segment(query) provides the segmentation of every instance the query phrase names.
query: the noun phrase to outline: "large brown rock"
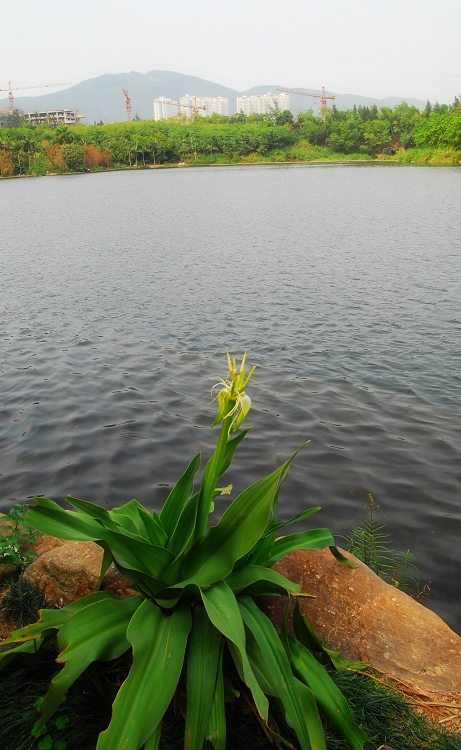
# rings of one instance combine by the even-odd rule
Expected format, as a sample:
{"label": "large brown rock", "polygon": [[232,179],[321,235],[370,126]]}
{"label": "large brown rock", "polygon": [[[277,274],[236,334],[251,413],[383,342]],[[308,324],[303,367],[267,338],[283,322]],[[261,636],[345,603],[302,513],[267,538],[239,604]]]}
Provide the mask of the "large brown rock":
{"label": "large brown rock", "polygon": [[[440,692],[461,691],[461,639],[437,615],[394,587],[387,584],[361,562],[348,553],[343,553],[358,566],[353,569],[338,562],[329,551],[298,550],[289,554],[274,567],[289,579],[300,584],[303,592],[312,594],[316,599],[304,598],[299,599],[301,612],[307,615],[316,635],[330,647],[341,652],[345,658],[365,661],[372,667],[419,690]],[[280,624],[285,603],[283,599],[272,598],[264,605],[275,623]]]}
{"label": "large brown rock", "polygon": [[[29,580],[40,584],[50,605],[64,606],[70,602],[96,591],[101,570],[103,551],[101,547],[93,542],[75,542],[57,539],[47,535],[40,536],[32,547],[38,556],[25,571],[24,576]],[[122,576],[112,564],[105,575],[102,583],[101,588],[112,592],[121,597],[132,595],[136,593],[131,581]]]}
{"label": "large brown rock", "polygon": [[50,604],[64,606],[72,601],[96,591],[100,574],[103,554],[103,549],[93,542],[68,541],[60,546],[49,549],[38,557],[25,571],[24,577],[34,583],[41,585]]}

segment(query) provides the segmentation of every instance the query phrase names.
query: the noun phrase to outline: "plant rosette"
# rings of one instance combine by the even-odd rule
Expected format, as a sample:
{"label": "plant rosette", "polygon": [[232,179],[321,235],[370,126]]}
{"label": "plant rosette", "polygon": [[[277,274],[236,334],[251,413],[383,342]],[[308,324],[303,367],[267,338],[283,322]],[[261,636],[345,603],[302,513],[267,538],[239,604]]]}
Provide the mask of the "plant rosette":
{"label": "plant rosette", "polygon": [[279,489],[297,452],[272,473],[256,482],[234,499],[215,526],[208,527],[215,497],[225,492],[216,483],[232,463],[235,450],[248,433],[248,428],[238,431],[252,404],[245,391],[254,368],[246,375],[244,356],[240,367],[228,356],[228,377],[217,382],[218,414],[214,423],[220,427],[216,448],[206,464],[198,490],[194,490],[194,480],[200,468],[200,453],[194,457],[168,496],[160,513],[149,512],[135,499],[109,512],[98,505],[71,497],[66,500],[77,512],[69,513],[52,500],[38,496],[27,514],[27,523],[42,532],[65,540],[94,541],[104,549],[101,580],[111,563],[134,584],[138,594],[121,599],[106,591],[95,592],[58,610],[42,608],[38,622],[14,632],[1,646],[15,646],[0,653],[0,668],[24,652],[33,653],[48,640],[56,636],[60,653],[56,661],[63,665],[40,704],[40,725],[46,723],[66,695],[67,690],[93,661],[111,661],[127,653],[132,665],[114,700],[110,725],[99,736],[96,750],[157,750],[160,741],[163,717],[179,684],[186,688],[185,749],[198,750],[207,743],[217,750],[226,750],[225,696],[243,690],[249,695],[269,735],[269,700],[295,734],[302,750],[326,750],[319,707],[354,750],[361,750],[367,737],[353,719],[348,704],[312,652],[321,648],[307,621],[295,608],[294,622],[296,638],[278,632],[254,600],[261,595],[301,596],[299,586],[272,569],[275,562],[292,550],[330,548],[340,558],[328,529],[311,529],[279,538],[281,529],[291,523],[304,521],[320,508],[307,509],[288,521],[277,520]]}

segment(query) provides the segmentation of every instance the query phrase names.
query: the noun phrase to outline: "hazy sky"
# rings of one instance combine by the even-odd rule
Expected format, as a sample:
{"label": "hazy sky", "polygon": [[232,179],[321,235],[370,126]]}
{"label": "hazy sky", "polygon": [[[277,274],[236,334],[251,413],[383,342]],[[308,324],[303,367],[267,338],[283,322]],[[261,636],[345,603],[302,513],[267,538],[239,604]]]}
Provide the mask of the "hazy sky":
{"label": "hazy sky", "polygon": [[[70,82],[74,84],[103,74],[134,71],[169,70],[200,77],[240,90],[264,84],[320,89],[323,84],[328,91],[342,94],[351,93],[379,97],[396,96],[451,103],[461,91],[461,0],[314,0],[227,0],[79,0],[69,3],[58,0],[4,0],[0,15],[0,89],[5,89],[11,80],[13,87]],[[59,89],[18,90],[17,95],[35,95]]]}

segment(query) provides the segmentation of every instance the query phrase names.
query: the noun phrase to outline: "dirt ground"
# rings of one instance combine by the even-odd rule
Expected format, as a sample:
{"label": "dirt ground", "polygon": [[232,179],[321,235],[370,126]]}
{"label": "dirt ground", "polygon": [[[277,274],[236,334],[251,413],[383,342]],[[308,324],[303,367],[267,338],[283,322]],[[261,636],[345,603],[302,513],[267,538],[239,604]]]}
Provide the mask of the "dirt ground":
{"label": "dirt ground", "polygon": [[459,734],[461,739],[461,693],[452,691],[444,693],[440,692],[418,691],[413,687],[404,683],[389,679],[386,675],[373,675],[362,673],[382,684],[389,686],[400,693],[412,707],[415,713],[424,715],[434,724],[440,726],[445,726],[446,730],[452,733]]}
{"label": "dirt ground", "polygon": [[408,689],[401,689],[407,700],[412,706],[415,712],[424,714],[435,724],[441,725],[445,726],[446,730],[453,733],[459,733],[461,742],[461,693],[457,692],[441,693],[432,693],[416,694]]}

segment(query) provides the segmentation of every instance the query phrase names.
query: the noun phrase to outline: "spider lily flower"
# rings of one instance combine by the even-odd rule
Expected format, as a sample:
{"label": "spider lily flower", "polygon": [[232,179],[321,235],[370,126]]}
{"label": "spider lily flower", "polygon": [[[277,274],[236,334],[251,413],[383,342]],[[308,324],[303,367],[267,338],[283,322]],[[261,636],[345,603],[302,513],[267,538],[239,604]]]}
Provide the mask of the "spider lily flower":
{"label": "spider lily flower", "polygon": [[249,411],[251,406],[251,399],[245,392],[245,388],[257,366],[253,366],[247,376],[245,370],[246,352],[244,353],[239,370],[235,361],[226,351],[228,363],[228,377],[224,379],[218,377],[212,378],[218,381],[213,387],[212,392],[217,388],[221,388],[219,392],[215,398],[218,403],[218,412],[213,424],[213,426],[229,417],[233,417],[230,423],[229,432],[237,430],[242,423]]}

